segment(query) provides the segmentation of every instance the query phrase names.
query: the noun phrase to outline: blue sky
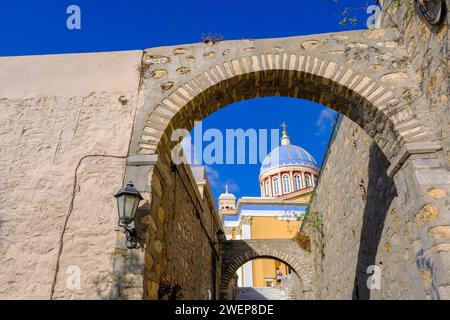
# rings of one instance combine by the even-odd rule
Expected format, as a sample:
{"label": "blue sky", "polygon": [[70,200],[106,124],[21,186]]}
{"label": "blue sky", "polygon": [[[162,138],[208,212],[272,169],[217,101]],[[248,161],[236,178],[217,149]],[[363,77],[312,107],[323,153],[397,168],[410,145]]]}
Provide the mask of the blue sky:
{"label": "blue sky", "polygon": [[[0,0],[0,56],[90,52],[140,49],[160,46],[199,42],[203,34],[211,32],[222,34],[225,40],[281,37],[341,31],[366,28],[365,23],[368,17],[364,9],[367,4],[366,0],[315,0],[276,1],[256,0],[203,1],[199,0],[181,1],[127,0],[30,0],[26,1],[10,0]],[[284,119],[288,124],[288,131],[293,143],[302,146],[312,154],[319,164],[322,160],[331,129],[334,113],[322,106],[304,100],[273,97],[243,101],[222,109],[206,118],[203,124],[204,128],[217,128],[221,130],[237,128],[278,128]],[[214,195],[218,197],[226,181],[232,185],[237,196],[259,196],[258,180],[259,165],[212,165],[208,169]],[[81,10],[81,30],[69,30],[66,26],[68,5],[78,5]],[[341,13],[347,5],[356,9],[350,13],[359,19],[356,25],[340,26]]]}
{"label": "blue sky", "polygon": [[[157,0],[0,0],[0,55],[18,55],[107,51],[138,49],[168,45],[197,42],[201,41],[201,35],[210,32],[220,33],[227,39],[284,37],[289,36],[340,31],[365,28],[365,22],[368,16],[364,10],[354,10],[359,19],[357,26],[350,25],[343,27],[339,25],[340,15],[346,5],[356,9],[365,6],[367,0],[339,0],[337,5],[334,0],[292,0],[278,1],[256,0],[175,0],[169,1]],[[81,30],[68,30],[66,26],[66,8],[73,4],[81,8]]]}
{"label": "blue sky", "polygon": [[[287,125],[287,132],[293,144],[301,146],[306,150],[321,164],[336,116],[336,112],[319,104],[300,99],[281,97],[269,97],[247,100],[232,104],[210,115],[202,121],[203,132],[211,128],[219,129],[225,138],[225,129],[257,129],[262,128],[269,129],[279,129],[281,134],[281,125],[284,120]],[[245,165],[239,164],[212,164],[206,166],[209,180],[216,199],[224,190],[225,184],[229,184],[229,188],[237,197],[244,196],[260,196],[258,179],[261,163],[249,164],[248,157],[250,149],[247,144],[245,152],[247,161]],[[195,138],[194,129],[191,133],[193,142]],[[207,145],[211,142],[203,142],[203,150]],[[237,152],[235,143],[235,156]]]}

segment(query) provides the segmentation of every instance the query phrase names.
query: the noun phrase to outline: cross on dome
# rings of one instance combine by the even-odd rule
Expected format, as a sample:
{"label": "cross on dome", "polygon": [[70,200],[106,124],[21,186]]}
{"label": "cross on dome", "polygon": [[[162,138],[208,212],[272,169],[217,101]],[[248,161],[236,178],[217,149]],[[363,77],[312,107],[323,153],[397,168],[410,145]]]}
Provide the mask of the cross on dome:
{"label": "cross on dome", "polygon": [[283,135],[286,135],[286,130],[287,126],[285,122],[284,120],[281,126],[282,128],[283,126]]}
{"label": "cross on dome", "polygon": [[281,144],[284,145],[289,145],[291,144],[290,139],[287,135],[287,129],[286,131],[287,126],[284,120],[281,126],[282,128],[283,126],[283,130],[281,140]]}
{"label": "cross on dome", "polygon": [[219,195],[219,200],[229,200],[236,199],[236,197],[231,193],[229,193],[229,186],[227,183],[225,186],[225,192],[221,193],[220,197]]}

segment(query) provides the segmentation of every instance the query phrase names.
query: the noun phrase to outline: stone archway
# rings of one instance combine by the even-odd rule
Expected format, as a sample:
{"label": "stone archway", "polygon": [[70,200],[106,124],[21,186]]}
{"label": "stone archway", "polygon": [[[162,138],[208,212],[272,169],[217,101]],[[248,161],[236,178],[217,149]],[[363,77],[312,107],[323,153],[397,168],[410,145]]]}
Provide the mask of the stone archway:
{"label": "stone archway", "polygon": [[233,240],[222,242],[221,247],[222,263],[221,272],[220,297],[223,299],[230,299],[229,288],[230,282],[238,269],[244,264],[249,261],[260,258],[271,258],[282,262],[289,266],[300,279],[302,286],[302,296],[306,299],[310,299],[314,298],[313,277],[313,265],[311,255],[299,247],[294,241],[287,239],[276,239],[272,240]]}
{"label": "stone archway", "polygon": [[[145,52],[141,67],[141,106],[136,117],[135,127],[130,147],[131,162],[127,174],[140,180],[139,190],[145,192],[151,207],[151,214],[156,217],[153,229],[158,230],[147,240],[151,249],[145,254],[152,262],[152,269],[146,271],[144,282],[144,297],[154,297],[161,271],[165,265],[163,248],[172,245],[164,241],[164,232],[168,219],[164,218],[166,212],[173,211],[173,199],[169,199],[174,186],[170,184],[172,166],[169,152],[178,141],[171,141],[171,134],[177,128],[192,130],[195,120],[201,120],[213,112],[232,103],[246,99],[268,96],[283,96],[301,98],[320,103],[342,113],[360,126],[378,145],[390,163],[388,174],[401,184],[409,184],[408,188],[401,188],[414,202],[414,208],[409,209],[419,215],[433,201],[427,198],[428,185],[421,177],[427,165],[419,164],[421,157],[432,158],[442,149],[442,139],[437,129],[426,115],[427,107],[414,75],[408,68],[406,51],[398,44],[396,31],[392,29],[383,29],[265,40],[245,40],[150,49]],[[419,252],[423,252],[432,246],[426,233],[418,230]],[[440,258],[436,258],[435,263],[446,263]],[[407,161],[415,163],[404,166]],[[430,255],[435,255],[436,251],[430,251]],[[403,167],[404,173],[397,174]],[[156,242],[158,250],[153,251]],[[436,161],[431,166],[438,165]]]}
{"label": "stone archway", "polygon": [[[376,30],[280,39],[252,41],[248,40],[224,42],[211,47],[203,45],[157,49],[151,49],[144,56],[143,65],[150,68],[148,77],[143,83],[146,89],[142,111],[138,117],[130,152],[137,154],[163,154],[175,144],[170,141],[172,131],[177,128],[192,129],[195,120],[200,120],[222,107],[241,100],[267,96],[282,96],[302,98],[320,103],[343,113],[363,128],[382,149],[388,159],[396,166],[404,157],[404,153],[422,152],[417,142],[429,141],[433,135],[433,129],[425,128],[427,119],[417,119],[415,105],[411,100],[417,95],[416,80],[404,65],[405,53],[395,42],[395,32],[391,30]],[[394,66],[387,71],[381,63]]]}

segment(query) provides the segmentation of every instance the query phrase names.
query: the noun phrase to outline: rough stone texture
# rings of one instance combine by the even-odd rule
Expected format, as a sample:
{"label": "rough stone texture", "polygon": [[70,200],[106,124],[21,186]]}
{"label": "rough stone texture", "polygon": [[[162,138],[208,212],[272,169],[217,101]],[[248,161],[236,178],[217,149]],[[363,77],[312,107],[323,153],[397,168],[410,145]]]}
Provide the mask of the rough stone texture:
{"label": "rough stone texture", "polygon": [[[172,132],[179,128],[190,130],[196,121],[229,104],[245,99],[266,96],[289,96],[315,101],[341,112],[362,128],[379,148],[377,162],[370,165],[378,170],[389,163],[385,173],[387,179],[394,177],[395,184],[401,203],[398,211],[403,213],[402,221],[407,222],[427,204],[437,211],[448,210],[448,195],[437,201],[429,201],[427,190],[435,187],[448,193],[449,179],[448,159],[444,159],[443,148],[444,142],[442,133],[450,127],[438,118],[430,117],[430,104],[424,97],[420,83],[410,65],[410,54],[403,45],[402,31],[396,28],[385,28],[380,30],[350,32],[278,39],[227,41],[215,43],[146,49],[144,56],[143,105],[137,117],[130,152],[134,154],[157,154],[162,171],[169,171],[171,164],[170,153],[176,142],[171,141]],[[443,253],[446,247],[433,247],[427,232],[427,226],[411,232],[410,247],[414,242],[415,276],[399,276],[398,287],[392,287],[391,297],[428,296],[435,298],[446,296],[449,281],[447,253]],[[433,265],[433,287],[424,289],[420,283],[408,292],[403,292],[404,281],[418,279],[417,272],[424,265]],[[156,63],[146,63],[146,56],[158,56],[166,58]],[[348,194],[358,193],[360,180],[357,185],[349,184]],[[165,70],[163,77],[156,79],[151,76],[155,70]],[[173,186],[159,187],[164,195],[173,192]],[[398,261],[394,259],[389,267],[396,271]],[[359,298],[364,298],[368,293],[355,291]],[[436,79],[436,85],[442,86],[443,79]],[[360,260],[359,269],[367,261]],[[358,278],[357,283],[363,282],[363,278]],[[362,187],[368,187],[366,180]],[[444,219],[450,218],[446,212]]]}
{"label": "rough stone texture", "polygon": [[[50,299],[58,259],[59,269],[53,298],[106,298],[110,287],[111,261],[115,246],[116,207],[113,195],[122,184],[136,101],[138,76],[135,67],[142,56],[139,52],[31,57],[0,58],[0,147],[0,218],[0,298]],[[81,273],[81,286],[79,290],[68,290],[66,283],[71,275],[70,264],[79,266]],[[128,97],[128,103],[124,105],[119,100],[120,95]],[[62,237],[63,241],[61,257],[57,259]]]}
{"label": "rough stone texture", "polygon": [[[257,97],[278,95],[303,98],[324,104],[345,114],[367,131],[381,147],[388,158],[395,166],[400,161],[394,161],[401,151],[415,153],[413,142],[435,142],[439,145],[438,136],[434,129],[423,130],[422,120],[416,116],[416,108],[423,108],[420,103],[409,96],[418,90],[414,74],[406,68],[407,52],[401,47],[386,46],[385,43],[396,43],[399,36],[395,29],[370,31],[355,31],[338,34],[329,34],[279,39],[227,41],[213,45],[203,44],[184,46],[182,54],[177,51],[178,47],[149,48],[144,55],[145,72],[142,87],[145,91],[142,109],[137,118],[135,132],[131,147],[131,153],[151,154],[156,153],[168,160],[168,156],[162,153],[173,145],[170,136],[176,128],[192,129],[195,120],[199,120],[220,108],[240,100]],[[160,63],[145,64],[148,55],[168,58]],[[152,70],[166,70],[167,74],[162,80],[150,77]],[[205,59],[203,54],[212,50],[217,53],[212,59]],[[160,89],[169,80],[174,83],[168,91]],[[384,68],[370,68],[374,65],[384,65]],[[180,68],[188,68],[185,72],[179,73]],[[164,144],[164,150],[156,150]]]}
{"label": "rough stone texture", "polygon": [[[309,211],[321,213],[324,223],[322,238],[316,234],[312,242],[316,268],[316,283],[319,299],[392,299],[425,298],[425,292],[419,279],[412,246],[415,239],[414,225],[415,217],[409,213],[398,194],[404,194],[406,190],[398,190],[392,178],[387,176],[388,163],[380,149],[364,131],[345,117],[340,117],[336,133],[333,140]],[[372,265],[378,266],[381,271],[381,289],[369,291],[366,284],[368,277],[367,268]]]}
{"label": "rough stone texture", "polygon": [[221,289],[221,298],[225,299],[230,298],[230,293],[232,290],[233,279],[237,270],[244,264],[249,261],[260,258],[272,258],[281,261],[289,266],[297,276],[299,282],[296,290],[298,299],[310,299],[314,297],[314,290],[312,282],[313,274],[313,267],[310,254],[299,247],[295,241],[287,239],[273,239],[269,240],[232,240],[221,242],[222,268]]}
{"label": "rough stone texture", "polygon": [[149,298],[163,298],[157,294],[159,286],[164,281],[172,286],[179,285],[184,299],[217,299],[220,276],[220,254],[217,233],[222,228],[206,177],[203,172],[201,177],[194,177],[190,168],[184,165],[169,168],[168,173],[163,166],[156,166],[153,173],[152,182],[152,209],[150,213],[150,222],[146,251],[146,268],[144,280],[144,297]]}
{"label": "rough stone texture", "polygon": [[[384,0],[382,20],[382,26],[396,28],[401,36],[400,42],[404,47],[408,56],[408,62],[411,69],[416,76],[416,80],[420,89],[412,98],[425,100],[428,107],[427,109],[417,110],[417,112],[425,114],[424,120],[431,126],[438,122],[444,126],[442,132],[444,144],[444,151],[448,157],[450,153],[450,130],[447,125],[450,123],[449,102],[449,59],[448,40],[450,16],[447,12],[446,20],[442,26],[438,27],[431,27],[415,12],[413,0],[403,0],[401,6],[396,6],[392,0]],[[450,0],[445,0],[447,11],[450,9]]]}
{"label": "rough stone texture", "polygon": [[[431,208],[432,216],[436,214],[437,218],[427,222],[418,234],[421,247],[416,248],[416,264],[421,271],[426,264],[432,276],[431,288],[427,288],[427,294],[434,298],[449,299],[450,295],[450,252],[447,239],[431,239],[428,230],[436,226],[445,226],[450,224],[450,186],[450,111],[449,96],[450,92],[449,69],[449,45],[448,40],[450,16],[447,11],[446,18],[442,26],[436,27],[429,27],[415,12],[412,5],[413,0],[405,0],[400,8],[386,1],[383,27],[394,26],[402,36],[401,43],[407,52],[410,69],[414,72],[420,89],[417,99],[429,108],[418,109],[416,113],[425,115],[425,126],[429,127],[436,126],[443,142],[443,149],[435,154],[422,157],[416,155],[411,157],[409,163],[404,166],[404,174],[408,180],[408,187],[414,191],[409,192],[416,201],[416,207],[411,211],[420,214],[422,210],[417,208]],[[450,8],[450,0],[445,0],[448,12]],[[436,192],[441,195],[436,197]]]}
{"label": "rough stone texture", "polygon": [[282,289],[286,292],[292,293],[294,300],[315,299],[315,294],[314,292],[309,295],[311,296],[306,296],[305,297],[303,284],[300,278],[295,274],[292,273],[290,274],[282,277],[281,283],[280,285]]}
{"label": "rough stone texture", "polygon": [[[317,232],[312,234],[318,298],[327,299],[408,299],[445,298],[445,289],[440,293],[439,289],[448,277],[437,260],[447,254],[449,248],[442,245],[436,247],[435,243],[448,243],[448,226],[436,226],[444,210],[448,212],[448,203],[424,204],[416,213],[416,207],[422,202],[416,199],[414,176],[404,172],[407,168],[400,170],[393,180],[387,174],[388,163],[378,146],[357,126],[347,119],[341,117],[314,196],[309,211],[321,213],[324,223],[322,238]],[[373,264],[381,269],[381,289],[369,290],[366,284],[370,275],[366,269]],[[431,248],[427,251],[422,249],[420,239],[427,230]],[[429,198],[444,197],[445,191],[441,189],[429,188]],[[438,166],[434,172],[427,172],[429,176],[435,177],[440,174]],[[441,256],[432,256],[438,252]]]}

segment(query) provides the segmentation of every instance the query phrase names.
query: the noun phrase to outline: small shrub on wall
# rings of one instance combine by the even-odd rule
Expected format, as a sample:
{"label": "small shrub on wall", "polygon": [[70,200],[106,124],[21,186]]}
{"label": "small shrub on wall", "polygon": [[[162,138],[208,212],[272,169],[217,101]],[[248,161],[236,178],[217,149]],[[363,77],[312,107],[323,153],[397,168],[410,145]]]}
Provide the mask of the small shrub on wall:
{"label": "small shrub on wall", "polygon": [[307,212],[309,213],[305,214],[302,220],[302,229],[304,228],[309,229],[311,228],[317,232],[322,236],[323,234],[323,218],[320,212]]}
{"label": "small shrub on wall", "polygon": [[[312,245],[323,257],[324,249],[323,221],[322,213],[318,212],[310,211],[305,214],[303,218],[301,227],[297,233],[296,240],[299,241],[305,242],[304,246],[307,246],[305,237],[308,237],[309,241],[309,252],[313,251],[312,250]],[[302,246],[302,244],[298,243]]]}
{"label": "small shrub on wall", "polygon": [[309,236],[301,230],[300,229],[296,235],[295,235],[294,239],[300,246],[303,249],[310,253],[311,251],[311,242]]}

